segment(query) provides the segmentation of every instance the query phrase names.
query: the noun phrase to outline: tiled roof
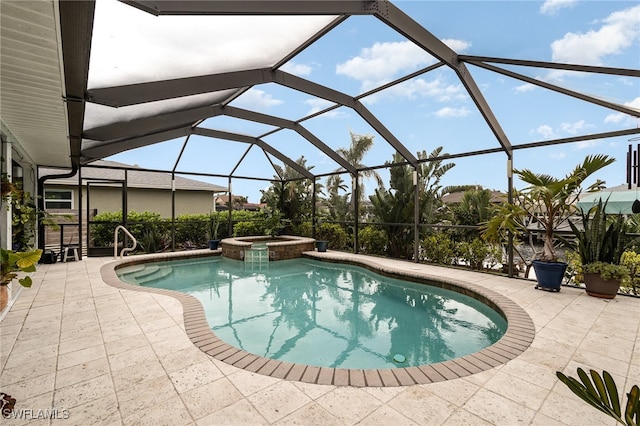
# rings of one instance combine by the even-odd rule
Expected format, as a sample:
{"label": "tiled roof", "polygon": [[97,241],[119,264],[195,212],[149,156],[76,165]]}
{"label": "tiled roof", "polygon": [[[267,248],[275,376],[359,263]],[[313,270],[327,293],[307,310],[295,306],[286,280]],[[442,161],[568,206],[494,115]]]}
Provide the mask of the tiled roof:
{"label": "tiled roof", "polygon": [[[84,166],[81,170],[82,178],[94,180],[124,180],[125,176],[125,171],[117,168],[128,168],[127,177],[127,183],[128,187],[136,188],[167,189],[171,189],[171,174],[166,172],[157,172],[141,170],[138,166],[111,161],[99,160],[90,164],[105,167],[113,167],[113,169],[107,168],[97,168],[89,166]],[[193,190],[217,192],[227,192],[227,187],[178,176],[176,176],[176,189],[183,190]],[[47,180],[46,183],[50,184],[69,185],[78,185],[78,173],[74,176],[69,178],[55,178]],[[47,168],[39,168],[39,176],[64,174],[66,170]]]}

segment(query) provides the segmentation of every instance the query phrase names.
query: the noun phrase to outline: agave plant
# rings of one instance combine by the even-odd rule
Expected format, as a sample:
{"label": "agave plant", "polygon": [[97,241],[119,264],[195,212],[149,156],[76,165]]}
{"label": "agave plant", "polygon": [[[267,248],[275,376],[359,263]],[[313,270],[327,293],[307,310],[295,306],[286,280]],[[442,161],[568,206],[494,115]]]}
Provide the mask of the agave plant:
{"label": "agave plant", "polygon": [[577,371],[580,381],[572,377],[568,377],[559,371],[556,372],[557,377],[568,386],[571,391],[593,407],[615,419],[620,423],[629,426],[638,426],[640,419],[640,390],[637,384],[633,386],[627,396],[624,417],[622,415],[619,393],[616,385],[612,377],[607,371],[603,371],[602,376],[594,370],[590,370],[591,377],[582,369],[578,367]]}
{"label": "agave plant", "polygon": [[621,265],[621,257],[625,250],[626,236],[628,228],[625,217],[621,214],[611,215],[606,214],[606,202],[600,201],[587,211],[580,211],[582,230],[578,228],[573,222],[568,222],[576,238],[577,244],[575,248],[579,256],[585,272],[601,274],[605,278],[611,278],[620,279],[628,276],[628,269]]}

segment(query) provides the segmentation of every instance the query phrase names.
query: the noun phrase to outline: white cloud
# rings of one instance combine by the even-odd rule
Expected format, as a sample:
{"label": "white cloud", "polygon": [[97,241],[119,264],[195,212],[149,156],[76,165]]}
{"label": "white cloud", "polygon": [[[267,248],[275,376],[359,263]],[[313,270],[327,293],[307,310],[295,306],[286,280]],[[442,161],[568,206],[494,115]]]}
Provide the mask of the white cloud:
{"label": "white cloud", "polygon": [[553,159],[557,160],[561,160],[565,158],[566,157],[566,153],[564,152],[559,152],[555,153],[551,153],[550,156]]}
{"label": "white cloud", "polygon": [[385,98],[398,97],[413,99],[420,98],[425,98],[434,99],[440,102],[445,102],[455,100],[463,100],[469,97],[461,84],[450,84],[438,78],[430,81],[421,78],[417,78],[389,88],[383,91],[362,99],[363,102],[370,105],[375,103]]}
{"label": "white cloud", "polygon": [[271,95],[262,90],[251,88],[234,101],[234,105],[239,107],[250,108],[267,108],[279,105],[283,103],[283,101],[278,99],[273,98]]}
{"label": "white cloud", "polygon": [[594,127],[594,126],[587,123],[583,120],[579,120],[579,121],[572,123],[561,123],[560,128],[565,132],[571,134],[576,134],[588,128],[590,128]]}
{"label": "white cloud", "polygon": [[283,65],[280,69],[281,70],[297,76],[306,76],[310,75],[313,69],[312,65],[294,63],[290,61]]}
{"label": "white cloud", "polygon": [[561,39],[554,41],[551,45],[553,60],[557,62],[585,64],[592,65],[603,65],[605,56],[617,54],[630,47],[640,39],[640,5],[627,9],[615,12],[603,20],[600,28],[583,33],[577,33],[569,32]]}
{"label": "white cloud", "polygon": [[526,83],[516,87],[515,90],[516,92],[521,93],[529,92],[535,90],[536,86],[530,83]]}
{"label": "white cloud", "polygon": [[438,117],[445,118],[453,118],[464,117],[468,116],[471,112],[468,108],[464,107],[459,108],[443,107],[434,114]]}
{"label": "white cloud", "polygon": [[581,150],[591,148],[600,145],[601,141],[600,139],[596,139],[594,140],[590,140],[577,142],[575,145],[575,149],[577,150]]}
{"label": "white cloud", "polygon": [[578,0],[546,0],[540,8],[540,12],[543,14],[553,15],[557,13],[561,9],[574,7]]}
{"label": "white cloud", "polygon": [[566,122],[561,123],[557,129],[555,129],[551,126],[547,124],[541,125],[532,132],[540,136],[545,139],[555,139],[560,138],[563,133],[573,135],[577,134],[584,133],[586,129],[596,127],[593,125],[588,123],[584,120],[580,120],[572,123]]}
{"label": "white cloud", "polygon": [[547,125],[540,125],[535,131],[535,132],[543,137],[543,138],[548,139],[556,138],[557,137],[551,126]]}
{"label": "white cloud", "polygon": [[[304,101],[305,104],[311,107],[311,108],[306,115],[310,115],[316,113],[329,107],[335,104],[334,103],[323,99],[317,98],[311,98]],[[322,114],[322,117],[329,117],[333,118],[340,117],[346,117],[348,114],[338,108]]]}
{"label": "white cloud", "polygon": [[[606,116],[604,120],[605,123],[612,123],[619,124],[624,123],[633,124],[638,118],[619,112],[613,113]],[[635,99],[630,102],[624,104],[625,106],[636,109],[640,111],[640,97],[636,97]]]}
{"label": "white cloud", "polygon": [[463,40],[455,39],[442,39],[441,41],[447,45],[449,47],[458,53],[462,53],[466,51],[471,47],[471,43]]}
{"label": "white cloud", "polygon": [[[353,78],[361,82],[361,89],[365,91],[379,86],[392,80],[399,74],[406,71],[411,71],[435,63],[436,59],[421,48],[409,41],[401,42],[378,42],[367,48],[362,49],[359,55],[348,60],[336,66],[336,74]],[[448,39],[443,41],[458,52],[464,51],[471,45],[467,42],[453,39]]]}

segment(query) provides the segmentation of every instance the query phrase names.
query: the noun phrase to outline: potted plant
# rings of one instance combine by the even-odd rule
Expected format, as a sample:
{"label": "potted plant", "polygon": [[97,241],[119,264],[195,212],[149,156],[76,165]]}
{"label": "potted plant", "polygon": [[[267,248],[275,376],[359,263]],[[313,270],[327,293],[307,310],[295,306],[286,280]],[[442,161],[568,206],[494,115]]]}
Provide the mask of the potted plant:
{"label": "potted plant", "polygon": [[601,200],[587,211],[580,211],[582,229],[572,222],[569,223],[576,240],[575,248],[579,256],[582,267],[583,277],[587,294],[592,296],[610,299],[616,296],[620,287],[621,280],[629,276],[629,271],[627,267],[621,264],[621,258],[625,248],[625,243],[628,225],[622,214],[606,215],[606,203]]}
{"label": "potted plant", "polygon": [[[576,210],[575,204],[582,190],[582,183],[593,174],[616,160],[606,155],[595,155],[587,157],[562,179],[525,169],[520,170],[514,169],[514,173],[528,186],[520,191],[514,191],[513,198],[515,202],[507,207],[503,206],[496,211],[490,220],[483,224],[483,236],[491,240],[505,239],[508,235],[512,235],[531,238],[534,233],[538,232],[542,234],[543,244],[542,251],[536,254],[536,259],[532,261],[537,280],[536,288],[559,291],[568,263],[559,260],[556,241],[556,231],[568,222],[569,218]],[[599,180],[587,187],[586,191],[593,191],[601,187],[603,182]]]}
{"label": "potted plant", "polygon": [[28,273],[36,271],[36,266],[42,254],[42,250],[38,249],[26,252],[17,252],[0,248],[1,267],[0,286],[0,312],[4,309],[9,299],[9,285],[15,280],[24,287],[31,287],[32,283],[31,277],[27,275],[21,278],[19,276],[19,272],[23,272]]}
{"label": "potted plant", "polygon": [[217,220],[217,216],[212,212],[210,212],[208,220],[208,240],[209,238],[208,245],[210,250],[217,250],[220,242],[218,238],[219,221]]}

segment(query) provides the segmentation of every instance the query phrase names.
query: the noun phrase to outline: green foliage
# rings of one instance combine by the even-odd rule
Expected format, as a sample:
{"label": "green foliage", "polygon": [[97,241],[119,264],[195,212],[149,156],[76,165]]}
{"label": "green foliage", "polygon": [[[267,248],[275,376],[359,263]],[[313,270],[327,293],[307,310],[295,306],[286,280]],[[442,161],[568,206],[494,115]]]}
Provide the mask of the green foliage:
{"label": "green foliage", "polygon": [[470,265],[470,267],[475,270],[480,270],[484,269],[484,262],[491,253],[491,247],[481,239],[477,238],[469,242],[463,241],[456,244],[455,249],[461,259]]}
{"label": "green foliage", "polygon": [[364,254],[382,255],[386,253],[386,247],[387,241],[385,232],[377,226],[365,226],[359,230],[358,238],[360,246],[359,251]]}
{"label": "green foliage", "polygon": [[42,255],[42,250],[38,249],[26,252],[15,252],[11,250],[0,249],[1,267],[0,285],[9,285],[15,278],[24,287],[31,287],[32,283],[32,279],[28,275],[22,278],[18,278],[18,272],[30,273],[36,271],[36,266]]}
{"label": "green foliage", "polygon": [[38,221],[46,225],[50,225],[54,229],[58,228],[57,224],[47,212],[38,209],[34,199],[29,192],[26,192],[11,183],[9,192],[3,198],[11,205],[12,211],[12,243],[18,246],[21,250],[25,251],[34,248],[36,232]]}
{"label": "green foliage", "polygon": [[262,209],[260,216],[263,222],[263,234],[266,235],[272,236],[272,237],[277,235],[284,229],[284,225],[282,221],[282,214],[277,210]]}
{"label": "green foliage", "polygon": [[621,281],[622,280],[629,277],[629,271],[626,266],[622,265],[613,264],[605,262],[598,261],[593,263],[584,264],[582,267],[583,274],[596,274],[600,275],[603,279],[607,280],[612,279]]}
{"label": "green foliage", "polygon": [[122,223],[122,211],[116,212],[105,212],[94,216],[93,220],[89,227],[89,232],[93,247],[94,246],[99,247],[112,246],[114,241],[114,232],[116,227]]}
{"label": "green foliage", "polygon": [[168,236],[160,229],[156,227],[151,226],[146,229],[141,237],[138,242],[141,247],[145,253],[158,253],[166,251],[170,246],[170,241]]}
{"label": "green foliage", "polygon": [[[425,161],[418,166],[418,184],[414,186],[413,179],[414,168],[410,165],[390,167],[390,189],[380,186],[370,198],[374,215],[378,221],[389,224],[384,226],[388,241],[387,247],[389,256],[394,257],[411,258],[413,250],[414,229],[412,225],[414,221],[416,206],[415,191],[418,190],[418,220],[422,223],[436,223],[439,219],[439,212],[442,205],[440,194],[441,189],[440,180],[448,170],[454,167],[454,163],[444,164],[442,160],[436,159],[442,156],[442,147],[438,147],[428,155],[423,151],[417,153],[418,158]],[[405,161],[399,153],[394,153],[393,163],[401,163]]]}
{"label": "green foliage", "polygon": [[[90,235],[94,246],[113,246],[115,228],[122,223],[122,211],[117,212],[105,212],[95,216],[90,227]],[[127,216],[127,222],[126,226],[130,233],[138,240],[142,237],[149,224],[167,229],[168,225],[166,220],[162,220],[159,213],[145,211],[141,213],[133,211],[130,211]]]}
{"label": "green foliage", "polygon": [[567,269],[565,275],[571,283],[576,285],[580,283],[584,282],[583,273],[583,269],[579,254],[576,251],[568,250],[565,254],[567,265],[568,263]]}
{"label": "green foliage", "polygon": [[[580,380],[566,375],[559,371],[556,372],[556,376],[575,394],[591,406],[615,419],[617,422],[631,426],[637,426],[640,422],[640,389],[637,385],[633,385],[627,395],[627,402],[622,406],[617,387],[611,375],[607,371],[603,371],[602,376],[594,370],[590,370],[591,377],[581,368],[577,368],[577,373]],[[621,406],[625,407],[624,418],[622,414]]]}
{"label": "green foliage", "polygon": [[[537,223],[544,232],[544,245],[541,260],[555,262],[559,259],[554,242],[555,230],[573,214],[575,210],[574,206],[582,190],[582,183],[595,172],[615,161],[615,159],[605,155],[592,155],[586,157],[582,163],[577,166],[563,178],[558,178],[545,174],[535,173],[528,169],[518,170],[514,168],[514,172],[527,186],[521,191],[515,191],[513,199],[519,206],[518,213],[520,217],[514,218],[516,222],[511,227],[517,227],[526,222],[525,218],[532,223]],[[603,182],[598,180],[587,188],[587,191],[592,191],[601,187]],[[520,232],[528,232],[526,228],[518,230]],[[503,220],[495,217],[491,220]]]}
{"label": "green foliage", "polygon": [[220,224],[218,218],[218,214],[212,212],[208,215],[207,222],[207,234],[209,240],[218,240],[218,232]]}
{"label": "green foliage", "polygon": [[[346,192],[348,188],[340,174],[336,174],[328,177],[326,183],[326,187],[328,191],[328,196],[329,216],[332,220],[341,221],[353,220],[355,213],[355,198],[351,192]],[[350,132],[350,144],[348,148],[339,148],[335,151],[349,163],[357,169],[364,169],[363,159],[366,154],[374,144],[374,135],[358,135]],[[363,179],[359,179],[357,191],[360,210],[357,214],[361,216],[363,212],[362,202],[365,198],[365,187]],[[375,170],[367,169],[359,173],[360,177],[369,178],[374,178],[379,187],[383,185],[380,175]],[[340,168],[335,171],[338,172],[345,170]]]}
{"label": "green foliage", "polygon": [[633,293],[635,295],[639,295],[640,283],[640,254],[633,251],[627,250],[621,255],[621,265],[625,266],[629,272],[629,276],[622,280],[621,285],[621,289],[624,291]]}
{"label": "green foliage", "polygon": [[573,222],[569,221],[569,224],[575,236],[577,243],[577,251],[580,256],[581,262],[585,267],[592,263],[601,262],[616,265],[620,264],[621,256],[625,249],[627,226],[624,216],[620,214],[614,215],[607,215],[605,211],[607,202],[603,203],[601,199],[598,204],[595,205],[586,212],[580,210],[580,216],[583,229],[579,229]]}
{"label": "green foliage", "polygon": [[[285,219],[294,220],[292,219],[301,220],[310,217],[312,209],[314,184],[312,180],[307,179],[303,179],[303,175],[293,167],[287,164],[284,169],[278,165],[274,165],[276,173],[270,187],[266,190],[262,190],[261,202],[266,204],[271,211],[278,211],[282,213]],[[315,166],[307,166],[305,156],[301,156],[296,162],[299,167],[306,170],[311,170]],[[316,191],[320,192],[322,185],[316,185]]]}
{"label": "green foliage", "polygon": [[424,237],[421,244],[422,250],[422,260],[429,262],[447,265],[451,265],[456,257],[455,248],[455,244],[447,234],[443,232],[433,233]]}
{"label": "green foliage", "polygon": [[[451,208],[453,215],[453,222],[458,225],[468,225],[466,226],[478,225],[487,221],[490,216],[490,212],[492,191],[475,186],[465,190],[460,203],[455,204]],[[454,231],[465,239],[473,239],[478,235],[475,229],[461,229]]]}
{"label": "green foliage", "polygon": [[322,223],[317,226],[316,231],[316,239],[328,241],[330,249],[341,250],[348,248],[349,236],[341,225],[333,223]]}
{"label": "green foliage", "polygon": [[300,236],[305,237],[311,237],[313,232],[312,227],[312,221],[304,221],[299,223],[294,223],[291,228],[292,235]]}
{"label": "green foliage", "polygon": [[264,228],[261,224],[256,221],[242,221],[234,224],[233,231],[233,236],[236,237],[263,235]]}
{"label": "green foliage", "polygon": [[344,182],[340,175],[332,175],[327,179],[326,186],[328,194],[327,204],[328,212],[328,218],[337,221],[346,221],[351,218],[352,214],[351,210],[351,193],[347,191],[348,187]]}
{"label": "green foliage", "polygon": [[[211,215],[201,214],[184,214],[176,217],[175,224],[175,242],[178,247],[189,245],[196,247],[202,247],[206,246],[208,237],[207,233],[209,217]],[[216,215],[216,217],[221,218],[221,213],[213,212],[212,215]]]}

